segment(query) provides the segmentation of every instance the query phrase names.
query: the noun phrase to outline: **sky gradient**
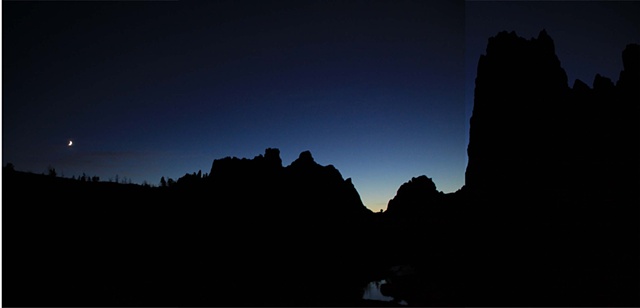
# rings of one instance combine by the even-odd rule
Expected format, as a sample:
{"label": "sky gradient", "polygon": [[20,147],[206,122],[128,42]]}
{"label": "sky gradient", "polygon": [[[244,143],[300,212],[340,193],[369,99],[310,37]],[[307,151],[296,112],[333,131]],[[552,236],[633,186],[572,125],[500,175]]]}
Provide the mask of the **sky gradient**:
{"label": "sky gradient", "polygon": [[[375,211],[384,208],[402,183],[423,174],[433,178],[439,191],[454,192],[464,184],[469,117],[472,109],[473,82],[478,56],[483,53],[488,38],[503,30],[514,30],[522,36],[532,37],[545,27],[556,43],[558,54],[572,84],[575,77],[591,84],[596,71],[615,80],[622,66],[619,54],[627,43],[639,41],[637,18],[631,18],[637,3],[619,3],[604,10],[594,3],[575,11],[576,2],[553,2],[544,7],[527,2],[398,1],[156,1],[84,2],[3,2],[3,95],[3,165],[11,161],[17,170],[45,172],[50,165],[66,177],[95,174],[103,180],[129,178],[132,182],[157,184],[162,176],[174,178],[200,170],[208,173],[213,159],[231,156],[252,158],[270,147],[279,148],[286,167],[303,151],[310,150],[318,163],[334,165],[346,179],[351,177],[366,206]],[[563,7],[560,11],[550,9],[549,5]]]}

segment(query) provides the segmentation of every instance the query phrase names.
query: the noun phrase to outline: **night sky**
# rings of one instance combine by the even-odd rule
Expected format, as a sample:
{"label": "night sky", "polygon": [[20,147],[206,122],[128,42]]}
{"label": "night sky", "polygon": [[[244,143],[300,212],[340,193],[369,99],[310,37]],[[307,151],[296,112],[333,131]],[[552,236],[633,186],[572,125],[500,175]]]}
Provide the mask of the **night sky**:
{"label": "night sky", "polygon": [[638,3],[526,2],[401,1],[158,1],[2,2],[2,109],[3,165],[11,161],[17,170],[43,173],[50,166],[66,177],[95,174],[103,180],[129,178],[132,182],[157,184],[161,176],[175,178],[200,170],[208,173],[213,159],[231,156],[252,158],[270,147],[279,148],[286,167],[303,151],[310,150],[318,163],[334,165],[345,178],[351,177],[366,206],[375,211],[385,207],[402,183],[423,174],[433,178],[439,190],[452,193],[464,184],[469,117],[472,109],[473,82],[478,56],[483,53],[488,38],[503,30],[514,30],[522,36],[533,37],[544,27],[556,43],[557,52],[572,84],[575,77],[591,84],[596,71],[617,81],[624,46],[640,38]]}

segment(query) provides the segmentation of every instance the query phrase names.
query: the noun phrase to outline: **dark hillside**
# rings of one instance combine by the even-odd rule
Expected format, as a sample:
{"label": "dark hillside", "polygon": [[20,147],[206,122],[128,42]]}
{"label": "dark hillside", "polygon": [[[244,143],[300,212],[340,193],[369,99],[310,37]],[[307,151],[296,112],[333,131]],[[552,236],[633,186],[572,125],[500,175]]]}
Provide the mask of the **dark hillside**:
{"label": "dark hillside", "polygon": [[[186,175],[170,187],[155,188],[111,183],[93,183],[6,170],[4,174],[5,260],[5,290],[5,305],[14,306],[93,306],[97,303],[110,306],[179,305],[261,305],[266,302],[281,305],[308,305],[341,303],[352,305],[359,302],[370,270],[367,256],[373,245],[364,234],[371,229],[371,212],[364,207],[350,180],[345,181],[334,167],[317,165],[307,151],[289,167],[281,167],[277,150],[268,149],[266,155],[251,160],[231,158],[215,160],[209,177]],[[28,296],[36,291],[43,296]],[[314,297],[319,293],[327,293],[321,298]]]}

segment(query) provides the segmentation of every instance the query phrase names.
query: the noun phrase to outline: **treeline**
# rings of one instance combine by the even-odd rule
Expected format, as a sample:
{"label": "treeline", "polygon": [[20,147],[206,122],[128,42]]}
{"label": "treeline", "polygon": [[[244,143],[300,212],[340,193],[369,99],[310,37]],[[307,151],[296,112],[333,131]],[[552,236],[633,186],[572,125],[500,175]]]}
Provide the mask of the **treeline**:
{"label": "treeline", "polygon": [[[203,174],[200,169],[198,172],[188,173],[176,180],[170,177],[162,176],[157,185],[151,184],[145,180],[140,184],[133,182],[131,178],[125,176],[121,177],[117,174],[113,177],[109,178],[106,182],[119,184],[138,185],[145,187],[159,187],[163,188],[172,187],[176,185],[185,185],[205,179],[209,176],[207,172]],[[46,171],[46,175],[54,178],[58,177],[83,182],[95,182],[93,183],[101,182],[101,178],[96,175],[90,176],[84,172],[80,175],[73,175],[69,178],[65,176],[63,172],[59,174],[56,168],[49,166]],[[9,162],[4,166],[4,170],[10,172],[15,172],[16,170],[14,164]]]}

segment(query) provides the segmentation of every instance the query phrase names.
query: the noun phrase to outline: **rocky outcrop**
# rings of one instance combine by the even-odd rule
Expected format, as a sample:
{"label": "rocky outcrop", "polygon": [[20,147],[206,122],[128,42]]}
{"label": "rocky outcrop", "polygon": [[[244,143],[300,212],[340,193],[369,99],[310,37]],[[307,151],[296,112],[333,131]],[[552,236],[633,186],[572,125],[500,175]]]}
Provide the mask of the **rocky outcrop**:
{"label": "rocky outcrop", "polygon": [[434,203],[438,203],[443,194],[436,189],[436,186],[432,179],[424,175],[422,175],[411,179],[411,180],[401,185],[393,199],[389,201],[387,209],[385,213],[388,215],[416,215],[425,214],[429,207],[433,207]]}
{"label": "rocky outcrop", "polygon": [[621,71],[617,85],[621,89],[632,98],[637,98],[640,94],[637,90],[640,83],[640,45],[636,44],[628,44],[622,54],[623,64],[623,71]]}
{"label": "rocky outcrop", "polygon": [[638,45],[629,45],[623,53],[624,67],[617,84],[599,74],[595,76],[592,90],[583,81],[575,80],[573,89],[568,87],[567,76],[555,54],[553,41],[543,29],[537,37],[529,40],[519,37],[514,33],[501,32],[489,39],[486,54],[481,56],[478,63],[473,113],[471,119],[465,187],[471,191],[488,193],[509,192],[520,194],[524,192],[547,193],[556,193],[585,188],[587,178],[609,178],[622,176],[621,171],[622,166],[614,162],[624,161],[627,167],[635,167],[637,149],[638,89]]}
{"label": "rocky outcrop", "polygon": [[[288,301],[306,306],[317,301],[313,293],[330,288],[336,291],[326,299],[329,304],[337,299],[359,301],[358,292],[351,291],[360,285],[372,261],[363,260],[371,243],[361,238],[361,229],[369,229],[373,213],[365,207],[350,179],[345,179],[333,165],[324,166],[317,163],[309,151],[304,151],[289,166],[283,167],[279,149],[266,149],[264,153],[251,159],[231,157],[214,160],[209,175],[200,179],[198,185],[168,187],[166,202],[182,205],[179,213],[183,213],[190,229],[195,231],[181,243],[189,247],[201,247],[215,259],[215,264],[225,264],[216,270],[216,294],[237,294],[249,288],[260,279],[269,279],[271,285],[259,287],[251,297],[256,303],[240,301],[244,305],[252,306],[262,303],[276,303],[286,306]],[[210,267],[208,258],[204,255],[193,258],[187,267],[194,269]],[[278,293],[278,289],[286,290],[287,297]],[[339,275],[340,281],[334,281]]]}
{"label": "rocky outcrop", "polygon": [[354,217],[371,214],[370,210],[366,209],[350,179],[345,180],[337,169],[332,165],[323,166],[315,162],[309,151],[304,151],[299,156],[290,166],[284,168],[284,179],[287,190],[284,197],[287,199],[291,207],[297,211],[301,208],[305,208],[312,209],[310,215],[318,217],[322,217],[329,215],[337,219],[353,219]]}
{"label": "rocky outcrop", "polygon": [[553,41],[543,29],[537,38],[529,40],[519,37],[514,33],[501,32],[496,37],[490,38],[485,55],[481,56],[478,65],[473,113],[471,119],[468,153],[469,160],[466,172],[465,185],[470,189],[483,191],[516,189],[539,182],[540,178],[549,176],[549,171],[554,170],[556,166],[547,164],[557,153],[556,147],[562,137],[557,135],[557,126],[562,126],[563,114],[549,111],[556,110],[566,96],[568,91],[567,78],[554,51]]}
{"label": "rocky outcrop", "polygon": [[279,149],[267,149],[264,155],[258,155],[252,159],[229,157],[214,160],[209,176],[204,180],[210,183],[209,187],[215,190],[220,196],[228,196],[229,203],[228,208],[254,206],[256,211],[266,215],[263,204],[272,204],[270,211],[280,217],[285,214],[302,215],[309,218],[330,215],[336,219],[351,219],[355,216],[372,214],[363,204],[358,193],[350,179],[345,180],[337,169],[333,165],[323,166],[317,163],[309,151],[302,152],[297,159],[287,167],[283,167]]}
{"label": "rocky outcrop", "polygon": [[[624,66],[618,81],[596,74],[591,87],[577,79],[569,89],[566,76],[554,51],[553,41],[544,30],[537,37],[528,40],[503,31],[489,40],[486,54],[479,58],[473,112],[471,121],[464,195],[465,238],[468,251],[478,251],[469,258],[467,294],[475,304],[518,306],[528,297],[527,305],[550,304],[568,306],[600,305],[604,306],[637,305],[640,268],[637,261],[639,255],[638,246],[628,245],[640,241],[637,218],[640,213],[638,188],[640,184],[640,135],[638,45],[628,45],[622,54]],[[534,299],[542,292],[547,297],[547,301]]]}

